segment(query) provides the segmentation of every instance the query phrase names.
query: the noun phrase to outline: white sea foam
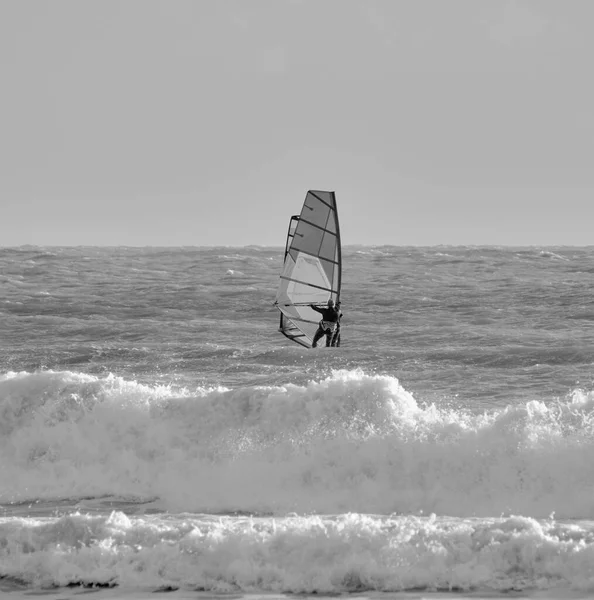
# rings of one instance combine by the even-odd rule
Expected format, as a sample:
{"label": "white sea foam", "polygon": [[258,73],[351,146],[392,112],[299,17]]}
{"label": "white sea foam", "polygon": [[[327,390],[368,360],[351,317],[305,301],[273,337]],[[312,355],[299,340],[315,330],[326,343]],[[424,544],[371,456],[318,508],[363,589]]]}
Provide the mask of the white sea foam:
{"label": "white sea foam", "polygon": [[463,517],[522,513],[544,518],[554,512],[558,517],[594,518],[594,503],[589,482],[593,480],[594,423],[592,394],[576,391],[571,401],[549,405],[537,401],[481,414],[418,405],[412,395],[402,388],[394,377],[369,375],[358,371],[336,371],[331,377],[302,386],[177,389],[171,386],[148,386],[111,376],[101,378],[70,372],[11,373],[0,379],[0,502],[113,494],[145,498],[160,497],[163,506],[176,511],[250,511],[283,514],[288,511],[326,513],[355,512],[453,515]]}
{"label": "white sea foam", "polygon": [[571,260],[569,258],[554,252],[545,250],[541,250],[543,251],[540,251],[539,255],[544,258],[548,258],[565,261]]}
{"label": "white sea foam", "polygon": [[299,516],[276,519],[262,518],[181,516],[173,518],[130,517],[115,511],[110,516],[74,514],[57,518],[0,520],[0,538],[7,541],[0,551],[2,575],[37,586],[67,585],[72,583],[117,585],[132,589],[167,586],[218,592],[269,592],[326,594],[424,589],[447,591],[541,589],[565,588],[585,592],[594,590],[594,581],[587,566],[592,561],[594,531],[589,527],[518,517],[502,519],[465,520],[348,514],[333,517]]}

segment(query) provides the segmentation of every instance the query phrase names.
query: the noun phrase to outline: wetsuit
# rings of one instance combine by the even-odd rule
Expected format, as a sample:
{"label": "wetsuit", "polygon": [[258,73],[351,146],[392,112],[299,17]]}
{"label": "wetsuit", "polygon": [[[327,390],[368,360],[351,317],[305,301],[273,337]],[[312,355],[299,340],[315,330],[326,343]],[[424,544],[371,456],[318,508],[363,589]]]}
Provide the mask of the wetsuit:
{"label": "wetsuit", "polygon": [[334,306],[330,307],[320,308],[312,304],[309,306],[316,311],[322,314],[322,319],[313,339],[312,347],[316,347],[318,341],[322,336],[326,335],[326,347],[330,346],[336,332],[341,314],[340,310]]}
{"label": "wetsuit", "polygon": [[340,320],[342,316],[342,312],[340,312],[336,330],[333,335],[331,340],[331,344],[329,344],[333,347],[340,347],[340,332],[341,324]]}

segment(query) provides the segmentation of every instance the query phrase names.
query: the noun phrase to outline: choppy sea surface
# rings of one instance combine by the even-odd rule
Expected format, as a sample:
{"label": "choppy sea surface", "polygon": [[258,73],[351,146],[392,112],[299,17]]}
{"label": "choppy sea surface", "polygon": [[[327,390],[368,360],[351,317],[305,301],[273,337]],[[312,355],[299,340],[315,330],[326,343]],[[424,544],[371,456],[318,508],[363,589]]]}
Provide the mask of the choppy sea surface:
{"label": "choppy sea surface", "polygon": [[594,584],[594,247],[350,247],[344,248],[342,347],[307,350],[292,344],[277,332],[279,316],[273,305],[283,249],[259,247],[173,248],[0,248],[0,591],[18,598],[36,594],[65,599],[95,590],[97,598],[195,598],[346,594],[370,598],[593,597]]}

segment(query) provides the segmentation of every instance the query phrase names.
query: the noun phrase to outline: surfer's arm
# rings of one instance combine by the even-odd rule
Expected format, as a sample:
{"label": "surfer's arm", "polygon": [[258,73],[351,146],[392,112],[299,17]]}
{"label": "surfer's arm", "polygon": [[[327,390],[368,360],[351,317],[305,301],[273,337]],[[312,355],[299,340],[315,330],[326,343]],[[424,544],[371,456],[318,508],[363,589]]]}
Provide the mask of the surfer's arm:
{"label": "surfer's arm", "polygon": [[315,304],[310,304],[310,307],[316,311],[320,313],[323,313],[323,309],[320,308],[314,305]]}

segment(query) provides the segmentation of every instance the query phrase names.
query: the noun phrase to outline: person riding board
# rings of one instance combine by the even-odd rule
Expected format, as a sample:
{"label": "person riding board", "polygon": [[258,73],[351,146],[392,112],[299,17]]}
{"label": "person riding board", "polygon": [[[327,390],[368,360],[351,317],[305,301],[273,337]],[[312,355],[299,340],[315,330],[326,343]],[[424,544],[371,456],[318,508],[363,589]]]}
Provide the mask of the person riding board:
{"label": "person riding board", "polygon": [[325,335],[326,337],[326,347],[333,345],[335,335],[339,326],[339,321],[342,314],[338,306],[335,306],[334,299],[329,299],[325,308],[321,308],[311,303],[310,307],[314,310],[322,314],[322,319],[319,323],[319,326],[314,336],[312,344],[313,348],[317,347],[317,343],[320,338]]}

